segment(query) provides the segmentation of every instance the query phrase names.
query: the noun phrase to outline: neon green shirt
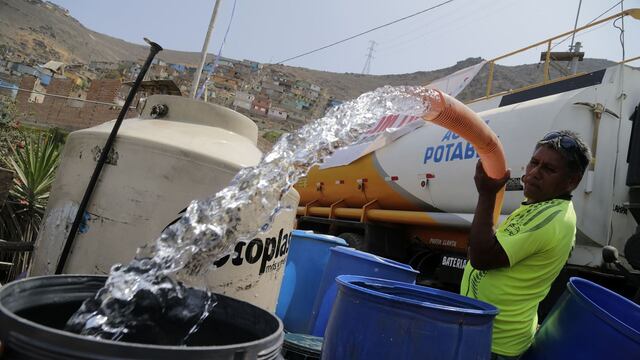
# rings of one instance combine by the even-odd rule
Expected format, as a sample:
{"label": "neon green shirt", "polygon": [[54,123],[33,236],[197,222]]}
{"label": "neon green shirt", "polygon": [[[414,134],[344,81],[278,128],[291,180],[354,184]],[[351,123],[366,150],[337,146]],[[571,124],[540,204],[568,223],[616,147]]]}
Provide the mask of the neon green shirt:
{"label": "neon green shirt", "polygon": [[510,215],[499,227],[495,235],[508,256],[510,267],[501,268],[485,271],[475,270],[468,261],[465,268],[461,285],[461,294],[493,304],[500,310],[494,322],[492,344],[492,352],[507,356],[516,356],[525,351],[531,344],[537,325],[537,311],[539,302],[547,295],[552,283],[566,262],[575,241],[576,227],[576,216],[571,200],[555,199],[528,205],[523,204]]}

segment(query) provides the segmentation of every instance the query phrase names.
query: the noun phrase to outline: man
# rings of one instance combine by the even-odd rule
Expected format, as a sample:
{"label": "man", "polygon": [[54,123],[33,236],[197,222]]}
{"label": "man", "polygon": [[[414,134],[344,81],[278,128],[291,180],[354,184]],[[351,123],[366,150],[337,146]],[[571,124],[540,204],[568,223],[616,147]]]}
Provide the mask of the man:
{"label": "man", "polygon": [[508,169],[503,179],[492,179],[487,176],[479,161],[476,170],[475,181],[479,196],[469,239],[469,261],[465,268],[461,288],[461,294],[493,304],[501,310],[494,322],[492,345],[492,359],[517,359],[530,345],[537,327],[537,311],[539,302],[546,296],[552,283],[568,259],[575,240],[576,228],[576,217],[571,200],[571,193],[578,185],[591,158],[589,149],[575,132],[565,130],[550,133],[537,143],[523,177],[525,201],[499,227],[494,234],[493,213],[497,194],[511,176]]}

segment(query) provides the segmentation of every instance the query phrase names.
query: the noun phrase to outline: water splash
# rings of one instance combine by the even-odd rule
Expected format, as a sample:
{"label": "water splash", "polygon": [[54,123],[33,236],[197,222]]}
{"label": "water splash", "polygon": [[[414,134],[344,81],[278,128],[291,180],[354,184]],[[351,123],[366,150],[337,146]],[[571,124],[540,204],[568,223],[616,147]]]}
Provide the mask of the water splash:
{"label": "water splash", "polygon": [[[227,187],[207,200],[193,200],[182,218],[163,232],[153,245],[139,249],[135,259],[127,266],[117,265],[113,267],[104,287],[93,298],[86,301],[68,323],[68,328],[80,333],[113,340],[123,339],[139,328],[141,323],[146,327],[152,319],[144,315],[144,304],[152,304],[153,311],[169,311],[175,299],[184,299],[190,290],[185,284],[190,284],[210,268],[215,259],[230,253],[237,242],[250,239],[260,232],[268,231],[277,213],[285,208],[281,201],[289,190],[312,166],[331,154],[339,147],[355,142],[383,116],[398,114],[419,116],[428,111],[423,98],[436,96],[432,90],[421,87],[393,87],[387,86],[365,94],[330,110],[323,118],[283,136],[257,166],[242,169]],[[188,329],[182,336],[193,333],[215,303],[215,296],[205,291],[200,314],[189,309],[186,313]]]}

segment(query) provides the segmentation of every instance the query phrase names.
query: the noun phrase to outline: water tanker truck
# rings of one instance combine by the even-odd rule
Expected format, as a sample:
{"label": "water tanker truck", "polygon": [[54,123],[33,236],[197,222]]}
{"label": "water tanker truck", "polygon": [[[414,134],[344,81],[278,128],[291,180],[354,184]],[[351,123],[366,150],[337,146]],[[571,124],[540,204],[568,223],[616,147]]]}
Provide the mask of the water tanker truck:
{"label": "water tanker truck", "polygon": [[[455,289],[467,260],[468,234],[478,196],[473,180],[478,154],[472,145],[456,133],[439,126],[428,123],[371,152],[361,152],[357,146],[333,156],[351,160],[331,161],[315,167],[295,187],[301,196],[297,222],[297,228],[343,237],[351,246],[409,263],[421,272],[426,282]],[[623,265],[640,269],[640,238],[638,234],[640,177],[640,70],[622,64],[524,90],[486,98],[468,104],[498,136],[504,148],[511,177],[506,186],[501,215],[502,220],[524,200],[521,178],[537,141],[549,131],[567,129],[577,132],[592,149],[593,158],[573,198],[578,221],[575,247],[560,279],[563,290],[567,275],[578,275],[597,280],[620,291],[630,283],[618,268],[603,262],[603,248],[615,247],[621,251]],[[412,117],[391,115],[379,121],[378,132],[414,121]]]}

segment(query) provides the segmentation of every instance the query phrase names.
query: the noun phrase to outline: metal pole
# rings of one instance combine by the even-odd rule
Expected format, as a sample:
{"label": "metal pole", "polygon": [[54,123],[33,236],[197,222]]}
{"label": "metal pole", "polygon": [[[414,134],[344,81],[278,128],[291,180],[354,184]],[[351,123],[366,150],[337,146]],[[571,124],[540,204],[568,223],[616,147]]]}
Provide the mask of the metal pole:
{"label": "metal pole", "polygon": [[216,0],[212,14],[209,26],[203,45],[201,53],[201,60],[198,68],[194,76],[191,93],[191,98],[195,99],[201,75],[206,59],[207,52],[210,38],[216,19],[219,6],[222,0]]}
{"label": "metal pole", "polygon": [[581,47],[581,42],[576,42],[574,46],[573,45],[574,52],[573,50],[574,54],[570,63],[571,70],[571,74],[576,74],[578,69],[578,64],[579,58],[577,53],[580,51]]}
{"label": "metal pole", "polygon": [[575,22],[574,27],[574,31],[572,35],[571,43],[569,49],[569,51],[574,52],[574,46],[575,30],[577,29],[577,25],[579,17],[581,6],[582,0],[580,0],[578,8]]}
{"label": "metal pole", "polygon": [[543,82],[546,83],[549,81],[549,69],[551,50],[551,40],[549,40],[547,44],[547,48],[544,66],[543,71]]}
{"label": "metal pole", "polygon": [[114,142],[121,124],[124,118],[151,63],[156,54],[163,49],[161,46],[145,38],[144,40],[151,46],[149,54],[129,93],[124,105],[121,110],[109,136],[102,150],[98,161],[80,204],[70,231],[66,240],[59,260],[57,264],[55,274],[61,274],[63,270],[85,211],[103,167]]}

